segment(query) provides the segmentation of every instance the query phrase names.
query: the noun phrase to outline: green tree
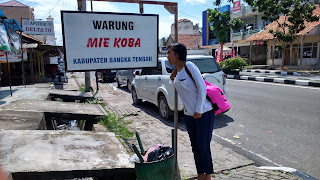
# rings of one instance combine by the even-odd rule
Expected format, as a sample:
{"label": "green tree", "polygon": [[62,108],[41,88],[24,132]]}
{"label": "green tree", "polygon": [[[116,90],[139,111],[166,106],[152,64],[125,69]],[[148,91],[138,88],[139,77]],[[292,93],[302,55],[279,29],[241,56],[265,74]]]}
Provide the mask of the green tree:
{"label": "green tree", "polygon": [[[264,13],[263,20],[267,20],[271,22],[276,22],[278,26],[274,29],[269,30],[269,34],[270,33],[282,43],[279,46],[282,53],[282,58],[281,69],[284,65],[284,50],[287,45],[292,43],[296,39],[299,32],[305,29],[305,22],[311,22],[318,21],[319,17],[313,15],[313,10],[316,8],[314,4],[309,2],[309,0],[244,0],[253,7],[253,11],[257,10]],[[222,2],[219,0],[214,3],[217,4]],[[233,2],[233,0],[228,0],[229,2]],[[283,16],[280,18],[281,14]]]}
{"label": "green tree", "polygon": [[166,46],[166,44],[168,40],[168,38],[164,37],[162,37],[162,45],[165,46]]}
{"label": "green tree", "polygon": [[221,46],[222,52],[221,52],[223,55],[223,47],[224,43],[226,43],[228,39],[228,33],[232,30],[236,30],[240,29],[243,23],[243,21],[242,20],[233,18],[234,19],[230,19],[230,11],[222,12],[218,12],[220,11],[216,8],[214,9],[208,9],[209,15],[209,23],[213,22],[213,24],[210,28],[213,32],[214,30],[214,34],[217,38]]}

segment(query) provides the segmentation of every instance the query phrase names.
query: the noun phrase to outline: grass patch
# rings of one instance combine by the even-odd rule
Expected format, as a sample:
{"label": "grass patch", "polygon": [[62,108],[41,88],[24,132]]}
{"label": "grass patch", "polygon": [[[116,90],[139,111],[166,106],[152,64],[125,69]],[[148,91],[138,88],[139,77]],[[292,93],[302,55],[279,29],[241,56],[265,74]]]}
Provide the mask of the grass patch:
{"label": "grass patch", "polygon": [[72,75],[71,78],[76,78],[76,76],[74,75]]}
{"label": "grass patch", "polygon": [[126,125],[130,123],[131,122],[126,122],[121,118],[117,118],[115,114],[113,113],[107,112],[108,115],[100,118],[99,123],[100,124],[104,125],[106,128],[112,132],[114,132],[116,135],[117,136],[121,138],[128,138],[126,139],[132,138],[134,134],[129,131],[125,126]]}
{"label": "grass patch", "polygon": [[85,89],[85,85],[83,84],[82,83],[79,89],[80,92],[86,92]]}
{"label": "grass patch", "polygon": [[104,106],[103,100],[94,98],[90,98],[86,100],[86,103],[93,104],[98,104],[102,106],[103,108]]}

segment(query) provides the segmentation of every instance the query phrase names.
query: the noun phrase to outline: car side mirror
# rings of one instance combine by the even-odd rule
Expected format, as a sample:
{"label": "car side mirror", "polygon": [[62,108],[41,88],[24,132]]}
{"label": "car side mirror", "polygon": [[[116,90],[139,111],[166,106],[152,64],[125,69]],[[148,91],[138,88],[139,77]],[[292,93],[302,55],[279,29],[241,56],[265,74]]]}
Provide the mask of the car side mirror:
{"label": "car side mirror", "polygon": [[135,71],[134,74],[136,75],[140,75],[140,71]]}

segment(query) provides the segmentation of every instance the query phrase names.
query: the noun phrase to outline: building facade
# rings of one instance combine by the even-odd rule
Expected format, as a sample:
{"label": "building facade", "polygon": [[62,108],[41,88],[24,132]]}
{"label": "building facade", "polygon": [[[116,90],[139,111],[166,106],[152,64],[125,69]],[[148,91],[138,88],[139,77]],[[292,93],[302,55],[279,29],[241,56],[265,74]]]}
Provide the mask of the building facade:
{"label": "building facade", "polygon": [[[238,31],[231,31],[228,36],[229,36],[229,40],[224,45],[225,47],[230,48],[234,48],[237,55],[246,59],[249,64],[266,64],[266,59],[267,53],[266,51],[267,47],[265,42],[255,42],[251,44],[244,41],[249,38],[254,34],[263,31],[265,26],[269,24],[269,22],[263,21],[261,18],[263,14],[258,12],[253,12],[251,6],[247,6],[239,0],[231,4],[219,8],[219,11],[222,12],[230,11],[230,19],[235,18],[240,19],[244,22],[242,28]],[[207,11],[203,11],[202,17],[203,21],[202,37],[203,43],[202,45],[207,45],[211,46],[212,55],[219,48],[219,43],[216,37],[214,37],[214,32],[210,30],[211,23],[208,22],[208,15]],[[251,45],[251,51],[249,50]]]}
{"label": "building facade", "polygon": [[[201,33],[199,29],[199,25],[197,24],[195,25],[194,26],[192,21],[188,19],[182,19],[178,20],[178,34],[191,35],[200,35]],[[174,22],[171,26],[171,34],[174,34]]]}
{"label": "building facade", "polygon": [[[277,45],[283,43],[280,42],[269,33],[270,29],[276,30],[278,26],[277,22],[273,22],[267,26],[265,30],[259,33],[255,34],[245,41],[253,43],[262,41],[266,42],[267,46],[267,65],[274,65],[278,66],[282,64],[282,57],[284,60],[284,65],[289,66],[296,66],[297,69],[320,69],[320,20],[316,22],[305,22],[305,29],[296,34],[297,38],[292,43],[287,45],[284,50],[283,54],[278,50]],[[318,5],[314,11],[313,10],[313,15],[320,16],[320,8]],[[285,21],[284,15],[279,18],[280,23]]]}
{"label": "building facade", "polygon": [[267,47],[266,42],[262,41],[258,42],[246,42],[246,40],[252,36],[252,35],[263,31],[264,29],[270,22],[262,20],[263,13],[256,11],[252,11],[252,7],[244,5],[240,0],[233,3],[231,14],[231,18],[236,18],[240,19],[244,22],[242,27],[238,32],[232,31],[231,34],[231,40],[236,48],[237,53],[240,57],[247,58],[249,64],[266,64],[267,56]]}
{"label": "building facade", "polygon": [[[45,68],[50,62],[50,57],[60,55],[60,52],[63,51],[61,47],[48,45],[50,43],[55,44],[55,42],[50,42],[47,40],[56,39],[51,37],[43,36],[43,39],[39,38],[39,39],[34,36],[23,34],[21,41],[24,52],[27,52],[27,60],[16,62],[2,63],[0,66],[2,67],[0,70],[2,71],[1,84],[3,86],[9,85],[9,78],[12,85],[30,84],[43,81],[46,77],[46,73]],[[0,9],[4,12],[5,18],[11,19],[15,19],[21,23],[22,18],[34,20],[33,8],[25,5],[15,0],[13,0],[0,4]],[[25,59],[25,57],[22,58]]]}
{"label": "building facade", "polygon": [[[188,19],[181,19],[179,20],[178,21],[178,42],[184,44],[188,50],[198,50],[202,48],[202,38],[200,30],[198,25],[193,25],[193,22]],[[171,26],[171,33],[166,44],[167,46],[171,44],[175,41],[174,30],[174,22]]]}

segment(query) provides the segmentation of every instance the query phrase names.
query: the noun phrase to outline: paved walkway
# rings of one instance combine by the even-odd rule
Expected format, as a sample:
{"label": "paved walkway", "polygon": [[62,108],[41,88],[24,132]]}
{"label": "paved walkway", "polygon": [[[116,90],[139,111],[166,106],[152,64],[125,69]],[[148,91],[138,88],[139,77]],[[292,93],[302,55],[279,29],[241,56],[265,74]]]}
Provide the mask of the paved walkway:
{"label": "paved walkway", "polygon": [[[149,103],[145,102],[138,106],[133,106],[131,98],[131,94],[124,89],[119,89],[107,84],[100,84],[100,90],[96,94],[96,98],[103,99],[105,103],[105,107],[108,111],[113,112],[128,122],[128,127],[132,132],[139,131],[143,146],[147,149],[158,143],[169,145],[171,146],[171,129],[173,129],[173,121],[163,121],[158,115],[156,107]],[[231,149],[223,146],[215,141],[214,136],[211,146],[213,157],[215,173],[215,179],[302,179],[289,172],[281,170],[270,170],[257,168],[254,164],[254,162],[241,155],[236,153]],[[178,138],[178,157],[179,167],[182,177],[193,180],[196,175],[195,167],[189,139],[184,125],[179,123]],[[77,78],[69,79],[69,81],[77,81],[72,84],[84,84],[83,74],[76,74]],[[133,144],[139,145],[134,138],[128,144],[135,143]],[[95,87],[95,83],[91,81],[93,87]]]}

